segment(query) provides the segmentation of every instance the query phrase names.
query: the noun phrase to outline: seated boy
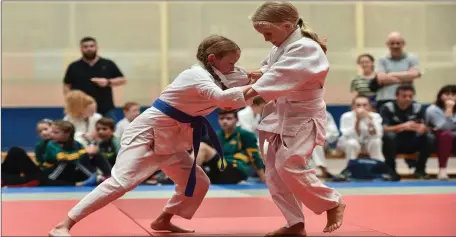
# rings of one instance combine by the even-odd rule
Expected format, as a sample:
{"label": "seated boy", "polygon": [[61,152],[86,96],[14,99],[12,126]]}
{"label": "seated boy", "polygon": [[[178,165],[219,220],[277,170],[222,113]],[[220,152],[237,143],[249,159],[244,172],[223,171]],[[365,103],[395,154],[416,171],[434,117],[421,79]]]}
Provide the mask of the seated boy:
{"label": "seated boy", "polygon": [[115,124],[113,120],[109,118],[103,118],[98,120],[96,124],[96,132],[99,139],[97,142],[98,148],[98,154],[104,157],[104,159],[108,161],[111,169],[114,165],[116,160],[117,154],[120,148],[120,139],[114,136],[114,128]]}
{"label": "seated boy", "polygon": [[236,111],[219,111],[219,123],[222,129],[216,133],[223,147],[225,162],[225,170],[222,172],[219,170],[221,163],[215,152],[210,152],[213,148],[203,143],[201,145],[197,160],[198,165],[205,167],[212,184],[236,184],[246,180],[250,175],[250,171],[252,166],[254,167],[261,181],[265,182],[264,173],[264,165],[258,151],[257,139],[255,134],[236,126],[238,119]]}

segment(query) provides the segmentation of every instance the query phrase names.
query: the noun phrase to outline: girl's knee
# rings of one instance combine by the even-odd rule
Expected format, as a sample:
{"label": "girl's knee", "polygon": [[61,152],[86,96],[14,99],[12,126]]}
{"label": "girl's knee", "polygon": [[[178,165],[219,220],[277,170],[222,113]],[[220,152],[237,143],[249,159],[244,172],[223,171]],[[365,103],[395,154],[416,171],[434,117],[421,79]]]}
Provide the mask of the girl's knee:
{"label": "girl's knee", "polygon": [[453,135],[451,131],[439,131],[437,134],[438,139],[448,139],[452,140],[453,139]]}
{"label": "girl's knee", "polygon": [[9,151],[10,152],[25,152],[22,148],[14,146],[10,148]]}
{"label": "girl's knee", "polygon": [[288,175],[292,173],[299,172],[303,170],[305,170],[309,168],[309,162],[310,158],[308,159],[302,156],[298,155],[294,155],[284,160],[284,162],[280,162],[276,161],[275,168],[275,169],[280,176]]}
{"label": "girl's knee", "polygon": [[361,149],[361,146],[359,141],[355,139],[349,139],[346,141],[345,148],[346,149],[353,149],[357,150]]}
{"label": "girl's knee", "polygon": [[8,153],[7,154],[12,156],[21,155],[26,155],[27,157],[27,154],[25,150],[19,147],[11,147],[8,151]]}
{"label": "girl's knee", "polygon": [[383,142],[382,139],[378,138],[374,138],[376,139],[372,139],[371,144],[372,142],[372,145],[379,147],[381,147]]}
{"label": "girl's knee", "polygon": [[138,185],[138,183],[132,182],[123,182],[119,180],[112,176],[111,176],[103,182],[100,186],[102,185],[106,187],[106,188],[115,192],[121,193],[125,193],[130,191],[137,187]]}

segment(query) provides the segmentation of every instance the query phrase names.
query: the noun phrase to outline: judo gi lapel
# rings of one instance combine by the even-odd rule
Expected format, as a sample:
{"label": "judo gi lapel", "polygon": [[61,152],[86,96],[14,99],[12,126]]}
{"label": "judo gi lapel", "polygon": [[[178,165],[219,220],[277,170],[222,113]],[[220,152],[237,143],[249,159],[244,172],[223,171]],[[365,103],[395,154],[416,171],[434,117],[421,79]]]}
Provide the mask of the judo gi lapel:
{"label": "judo gi lapel", "polygon": [[284,52],[286,47],[292,43],[293,43],[299,40],[303,37],[300,29],[296,29],[279,47],[274,47],[274,52],[272,52],[270,59],[269,65],[271,65],[271,67],[274,62],[277,62],[280,57],[281,56],[282,56]]}

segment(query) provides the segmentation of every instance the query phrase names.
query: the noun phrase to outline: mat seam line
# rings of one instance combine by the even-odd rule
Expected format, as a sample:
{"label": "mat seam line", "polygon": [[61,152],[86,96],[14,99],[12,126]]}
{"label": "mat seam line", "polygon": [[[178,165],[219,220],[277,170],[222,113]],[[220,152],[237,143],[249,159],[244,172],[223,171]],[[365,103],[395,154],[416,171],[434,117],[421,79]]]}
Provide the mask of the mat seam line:
{"label": "mat seam line", "polygon": [[150,236],[155,236],[151,233],[144,227],[139,223],[130,215],[125,211],[124,211],[118,207],[114,204],[111,204],[126,216],[130,219],[137,225],[142,229]]}
{"label": "mat seam line", "polygon": [[371,231],[378,232],[384,234],[388,236],[396,236],[388,233],[385,233],[385,232],[374,229],[372,227],[368,227],[361,225],[353,223],[350,221],[349,223],[354,225],[355,226],[362,228],[365,228]]}

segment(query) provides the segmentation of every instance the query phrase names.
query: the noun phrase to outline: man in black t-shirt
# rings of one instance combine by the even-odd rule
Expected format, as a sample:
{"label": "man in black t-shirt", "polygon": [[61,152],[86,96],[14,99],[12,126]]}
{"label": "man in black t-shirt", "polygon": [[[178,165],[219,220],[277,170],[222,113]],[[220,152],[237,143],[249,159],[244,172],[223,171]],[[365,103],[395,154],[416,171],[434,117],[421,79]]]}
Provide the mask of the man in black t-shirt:
{"label": "man in black t-shirt", "polygon": [[97,43],[95,39],[91,37],[85,37],[80,42],[80,47],[82,55],[81,59],[71,63],[67,69],[64,79],[64,93],[65,93],[71,90],[81,90],[94,98],[97,103],[97,112],[105,117],[109,117],[116,121],[114,113],[114,102],[113,98],[112,87],[117,86],[124,85],[126,81],[122,73],[114,62],[110,60],[97,55]]}
{"label": "man in black t-shirt", "polygon": [[382,117],[384,126],[383,151],[386,162],[395,173],[396,171],[396,164],[395,159],[397,153],[405,153],[410,154],[419,152],[418,160],[405,160],[410,167],[416,167],[414,174],[416,178],[429,178],[425,171],[426,163],[434,143],[434,137],[424,122],[425,116],[425,108],[420,104],[412,100],[415,94],[413,86],[404,84],[398,87],[396,93],[396,101],[385,103],[380,109],[380,113]]}

